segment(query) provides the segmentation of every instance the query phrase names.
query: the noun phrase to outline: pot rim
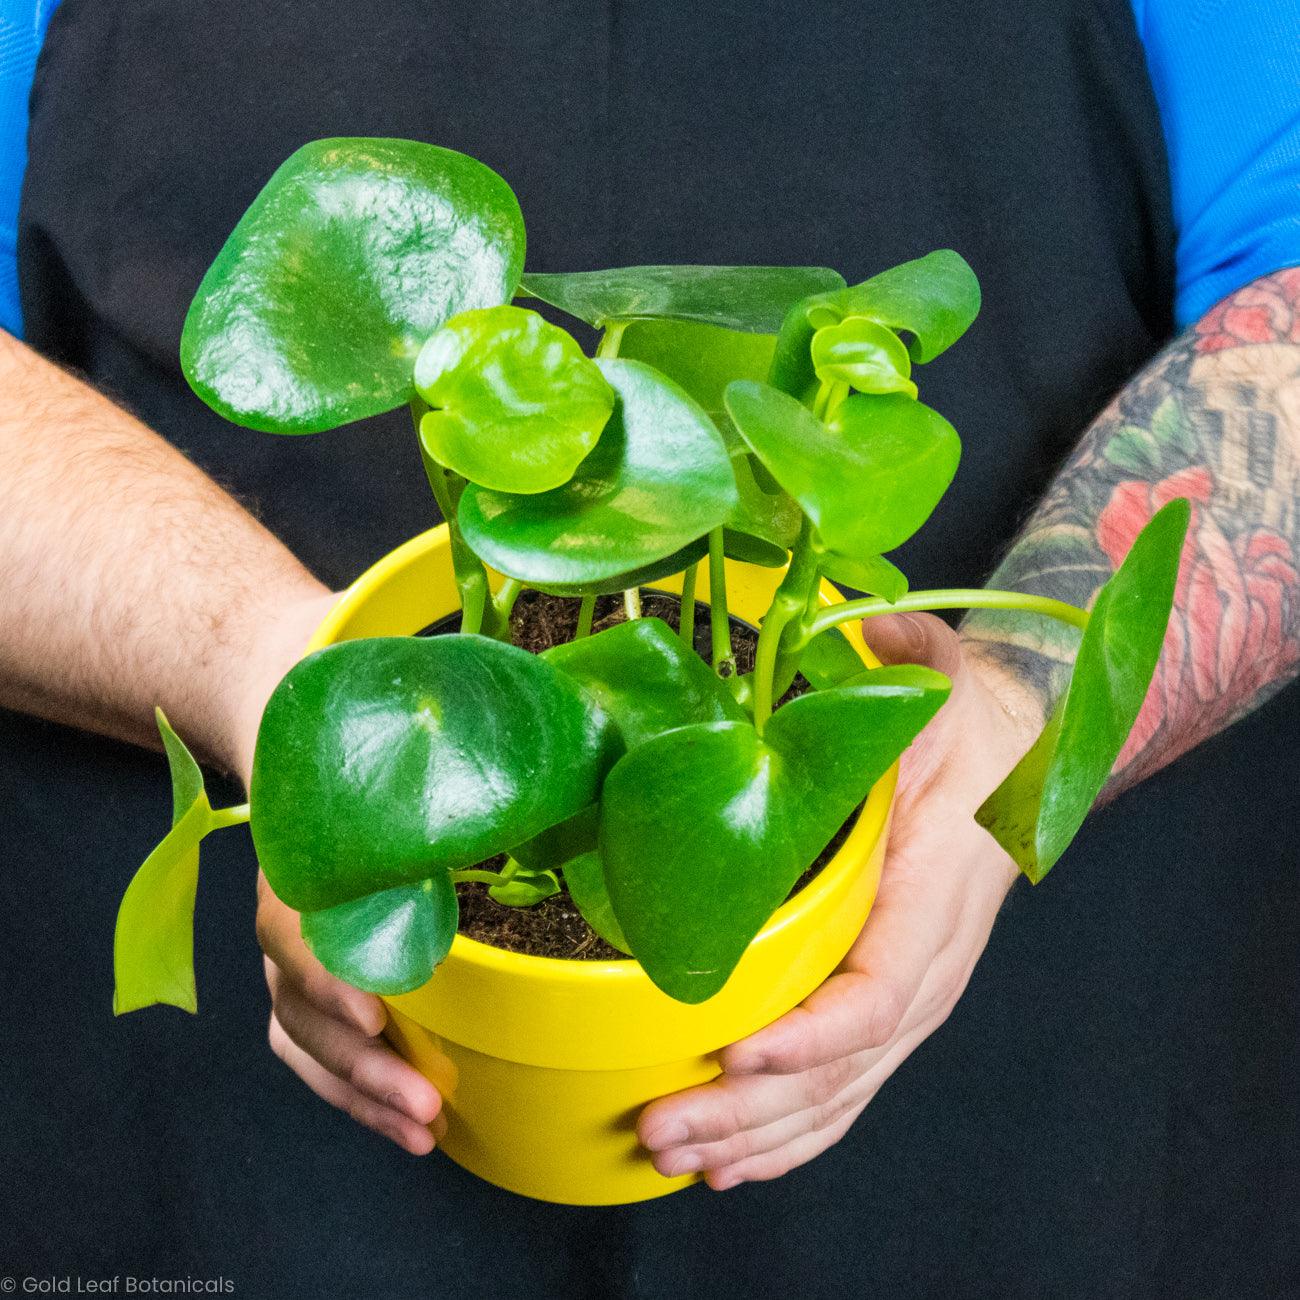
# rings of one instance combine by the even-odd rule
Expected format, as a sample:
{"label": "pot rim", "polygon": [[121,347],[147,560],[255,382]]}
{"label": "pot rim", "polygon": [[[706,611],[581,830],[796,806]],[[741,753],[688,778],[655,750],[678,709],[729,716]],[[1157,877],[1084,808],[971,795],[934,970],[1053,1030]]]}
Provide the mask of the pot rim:
{"label": "pot rim", "polygon": [[[897,778],[897,763],[873,787],[839,850],[808,885],[781,906],[749,945],[748,952],[764,947],[777,935],[791,926],[800,926],[823,907],[827,895],[843,890],[845,877],[860,870],[863,862],[885,830]],[[640,963],[631,957],[614,960],[583,960],[518,953],[483,943],[457,931],[448,957],[486,974],[534,976],[550,983],[570,982],[583,986],[650,980]],[[337,642],[349,619],[388,583],[433,552],[443,549],[450,540],[445,522],[410,538],[371,566],[346,588],[314,633],[303,653],[309,653]],[[868,667],[880,666],[856,629],[842,628]],[[844,601],[844,597],[828,580],[822,579],[820,595],[824,607]],[[663,581],[642,584],[648,588],[672,591]],[[727,559],[728,566],[758,567]],[[501,576],[489,569],[491,580]]]}

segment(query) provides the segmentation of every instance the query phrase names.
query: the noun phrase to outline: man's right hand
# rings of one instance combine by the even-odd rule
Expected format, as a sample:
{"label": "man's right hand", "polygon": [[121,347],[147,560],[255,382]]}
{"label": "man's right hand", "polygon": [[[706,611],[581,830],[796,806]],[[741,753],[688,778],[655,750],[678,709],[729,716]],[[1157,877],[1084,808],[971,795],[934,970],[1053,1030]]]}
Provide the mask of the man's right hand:
{"label": "man's right hand", "polygon": [[335,978],[310,952],[300,934],[299,915],[279,900],[259,871],[257,933],[265,955],[265,971],[272,1004],[269,1025],[270,1048],[319,1096],[416,1156],[428,1154],[446,1129],[440,1094],[428,1080],[396,1054],[381,1036],[388,1018],[382,1001]]}

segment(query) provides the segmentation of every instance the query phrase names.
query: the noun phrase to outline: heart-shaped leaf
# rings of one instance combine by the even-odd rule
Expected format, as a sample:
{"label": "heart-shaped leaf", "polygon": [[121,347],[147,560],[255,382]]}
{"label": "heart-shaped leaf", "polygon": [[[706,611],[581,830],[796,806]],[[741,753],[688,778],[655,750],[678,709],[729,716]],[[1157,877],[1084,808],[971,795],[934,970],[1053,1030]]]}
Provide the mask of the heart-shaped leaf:
{"label": "heart-shaped leaf", "polygon": [[721,678],[660,619],[648,617],[618,624],[600,633],[547,650],[542,657],[575,680],[614,722],[629,749],[669,729],[695,723],[746,720],[746,714]]}
{"label": "heart-shaped leaf", "polygon": [[598,369],[569,334],[533,313],[509,305],[462,312],[437,331],[423,347],[415,366],[415,388],[432,409],[420,419],[420,436],[432,458],[473,482],[502,492],[532,493],[545,491],[565,483],[596,443],[613,407],[614,395]]}
{"label": "heart-shaped leaf", "polygon": [[729,382],[743,378],[762,380],[768,372],[776,336],[749,333],[688,321],[664,320],[632,320],[621,336],[619,356],[648,363],[682,387],[714,420],[729,452],[738,492],[738,504],[725,523],[724,550],[728,557],[768,567],[784,565],[798,533],[801,517],[799,507],[763,472],[763,483],[756,476],[756,462],[724,411],[724,389]]}
{"label": "heart-shaped leaf", "polygon": [[570,860],[564,865],[564,880],[570,896],[585,920],[598,935],[615,948],[630,955],[631,950],[614,913],[605,880],[604,868],[598,851],[590,851]]}
{"label": "heart-shaped leaf", "polygon": [[521,907],[533,906],[559,893],[561,888],[558,876],[551,870],[535,871],[518,868],[509,880],[501,884],[491,886],[488,891],[490,897],[496,902],[506,906]]}
{"label": "heart-shaped leaf", "polygon": [[173,795],[173,822],[171,831],[138,869],[119,904],[114,940],[114,1013],[118,1015],[158,1003],[176,1006],[193,1013],[198,1009],[193,963],[193,917],[198,878],[200,841],[215,825],[200,769],[160,709],[155,715],[170,767]]}
{"label": "heart-shaped leaf", "polygon": [[918,259],[903,263],[854,286],[809,297],[790,310],[782,324],[768,382],[794,396],[806,398],[818,382],[810,352],[815,332],[851,317],[865,318],[904,336],[913,363],[929,362],[957,340],[972,323],[981,305],[978,280],[965,260],[951,250],[938,250]]}
{"label": "heart-shaped leaf", "polygon": [[802,696],[781,707],[770,719],[762,736],[748,723],[724,722],[683,727],[663,734],[629,751],[608,774],[602,799],[600,850],[613,909],[632,950],[654,982],[674,999],[700,1003],[720,990],[746,948],[824,845],[940,706],[948,691],[947,679],[925,668],[904,665],[865,672],[853,684]]}
{"label": "heart-shaped leaf", "polygon": [[827,268],[797,267],[656,265],[553,274],[529,273],[522,280],[523,291],[599,328],[611,322],[644,318],[656,318],[702,322],[741,331],[775,333],[791,305],[806,296],[842,287],[845,280],[836,272]]}
{"label": "heart-shaped leaf", "polygon": [[960,442],[954,428],[937,412],[901,394],[849,396],[833,413],[829,424],[822,423],[794,398],[768,385],[740,381],[727,386],[726,399],[729,414],[751,449],[809,516],[827,548],[849,557],[875,557],[900,545],[925,522],[953,478],[960,455]]}
{"label": "heart-shaped leaf", "polygon": [[1137,718],[1159,658],[1173,601],[1181,550],[1191,512],[1187,499],[1178,498],[1165,505],[1144,527],[1121,566],[1099,591],[1081,641],[1068,687],[1036,743],[976,813],[976,820],[997,839],[1034,883],[1040,880],[1068,847],[1104,785]]}
{"label": "heart-shaped leaf", "polygon": [[310,950],[333,975],[355,987],[379,995],[397,995],[421,986],[446,956],[456,935],[459,913],[455,890],[449,872],[439,871],[424,880],[387,889],[319,911],[303,912],[300,923],[301,933]]}
{"label": "heart-shaped leaf", "polygon": [[186,320],[181,342],[181,366],[193,389],[209,406],[237,424],[278,433],[312,433],[395,408],[412,396],[412,364],[427,338],[456,313],[508,301],[517,285],[524,261],[524,228],[517,201],[505,181],[481,163],[460,153],[409,140],[342,138],[315,141],[300,148],[275,172],[233,231],[199,286]]}
{"label": "heart-shaped leaf", "polygon": [[856,559],[827,551],[819,560],[820,571],[834,581],[868,594],[880,596],[892,604],[906,594],[909,586],[907,577],[884,556],[871,556],[864,559]]}
{"label": "heart-shaped leaf", "polygon": [[637,569],[617,574],[605,579],[587,583],[529,583],[537,590],[548,594],[571,597],[616,594],[632,588],[648,585],[670,576],[681,573],[707,554],[707,537],[703,537],[663,559]]}
{"label": "heart-shaped leaf", "polygon": [[906,348],[896,333],[864,317],[851,317],[843,321],[817,330],[811,344],[811,357],[817,378],[823,383],[844,383],[863,393],[904,393],[913,398],[917,397],[917,387],[910,378],[911,362]]}
{"label": "heart-shaped leaf", "polygon": [[693,543],[726,519],[737,503],[737,490],[725,446],[709,416],[676,385],[641,362],[603,358],[596,363],[616,393],[617,403],[597,446],[567,483],[546,493],[522,495],[497,492],[471,483],[460,496],[459,523],[467,543],[484,561],[500,572],[546,589],[580,588],[645,568]]}
{"label": "heart-shaped leaf", "polygon": [[251,789],[253,838],[262,867],[279,898],[298,910],[319,910],[488,859],[593,803],[619,742],[612,724],[568,676],[522,649],[480,636],[449,635],[433,638],[385,638],[344,642],[312,654],[293,667],[268,702],[258,735]]}

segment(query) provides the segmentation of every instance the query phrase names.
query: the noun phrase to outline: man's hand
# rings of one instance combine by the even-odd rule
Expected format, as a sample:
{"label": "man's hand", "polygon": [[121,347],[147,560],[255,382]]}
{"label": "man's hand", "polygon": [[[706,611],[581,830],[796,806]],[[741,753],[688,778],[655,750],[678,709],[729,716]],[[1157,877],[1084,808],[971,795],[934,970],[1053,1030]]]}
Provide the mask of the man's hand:
{"label": "man's hand", "polygon": [[269,1029],[270,1048],[319,1096],[415,1155],[427,1155],[445,1130],[440,1097],[432,1083],[399,1057],[380,1037],[388,1016],[380,999],[356,989],[332,976],[308,950],[299,931],[299,916],[277,898],[259,872],[257,933],[265,955],[265,970],[272,1001]]}
{"label": "man's hand", "polygon": [[1033,742],[1042,724],[1041,710],[993,665],[964,650],[955,633],[933,615],[897,615],[868,621],[863,630],[883,662],[923,662],[951,676],[953,693],[933,722],[904,756],[881,887],[865,928],[837,972],[796,1010],[722,1053],[723,1074],[716,1081],[654,1102],[643,1112],[637,1130],[660,1172],[668,1176],[702,1170],[715,1190],[780,1176],[837,1142],[900,1063],[949,1016],[986,944],[998,911],[1018,872],[1009,858],[971,816]]}

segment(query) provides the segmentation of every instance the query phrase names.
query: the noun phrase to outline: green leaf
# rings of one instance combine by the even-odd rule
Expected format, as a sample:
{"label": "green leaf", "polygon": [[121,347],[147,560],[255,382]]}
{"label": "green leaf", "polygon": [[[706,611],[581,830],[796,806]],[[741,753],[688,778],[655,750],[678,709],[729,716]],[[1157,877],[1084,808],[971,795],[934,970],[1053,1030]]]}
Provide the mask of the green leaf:
{"label": "green leaf", "polygon": [[303,912],[300,923],[302,937],[312,952],[333,975],[357,988],[380,995],[397,995],[422,986],[448,953],[456,933],[459,913],[455,891],[449,873],[440,871],[429,878],[374,893],[323,910]]}
{"label": "green leaf", "polygon": [[1069,845],[1103,787],[1136,720],[1159,658],[1172,605],[1182,545],[1190,517],[1189,503],[1181,497],[1166,504],[1141,531],[1124,562],[1099,591],[1079,647],[1068,688],[1038,740],[976,813],[976,820],[992,834],[1033,882],[1040,881]]}
{"label": "green leaf", "polygon": [[119,905],[114,938],[114,1013],[118,1015],[158,1003],[176,1006],[193,1013],[198,1009],[193,962],[193,919],[199,868],[199,843],[215,825],[199,767],[160,709],[155,712],[170,769],[173,794],[173,828],[135,873]]}
{"label": "green leaf", "polygon": [[748,723],[724,722],[683,727],[663,734],[629,751],[608,774],[602,799],[600,850],[613,909],[636,957],[659,988],[682,1002],[699,1003],[720,990],[748,945],[829,839],[939,707],[948,692],[948,679],[923,667],[901,666],[864,672],[854,684],[802,696],[781,707],[770,719],[762,736]]}
{"label": "green leaf", "polygon": [[906,348],[895,332],[867,318],[854,316],[839,323],[818,329],[811,340],[811,358],[816,376],[823,383],[845,383],[863,393],[903,393],[912,398],[917,397],[917,385],[910,379],[911,361]]}
{"label": "green leaf", "polygon": [[737,491],[726,449],[709,416],[682,390],[642,362],[603,358],[596,363],[617,394],[615,409],[596,447],[565,485],[537,495],[500,493],[471,483],[460,496],[459,523],[467,543],[488,565],[503,573],[544,589],[581,588],[648,567],[690,545],[727,518],[737,503]]}
{"label": "green leaf", "polygon": [[545,491],[565,483],[597,442],[613,408],[614,395],[598,369],[570,335],[532,312],[507,305],[460,313],[429,338],[415,364],[415,388],[432,409],[421,418],[420,435],[430,456],[469,480],[500,491],[530,493]]}
{"label": "green leaf", "polygon": [[634,587],[644,586],[682,572],[707,554],[707,537],[702,537],[659,561],[600,580],[586,583],[529,583],[538,591],[559,596],[578,597],[585,595],[600,595],[617,594]]}
{"label": "green leaf", "polygon": [[555,873],[549,870],[534,872],[519,869],[507,882],[489,887],[488,893],[493,900],[505,906],[524,907],[533,906],[559,893],[561,888],[559,880]]}
{"label": "green leaf", "polygon": [[831,269],[812,267],[710,266],[640,266],[593,271],[550,274],[531,273],[523,276],[523,291],[599,328],[613,321],[652,318],[695,321],[753,333],[774,333],[792,304],[806,296],[843,286],[843,277]]}
{"label": "green leaf", "polygon": [[849,396],[835,411],[826,425],[793,398],[768,385],[739,381],[728,386],[726,397],[729,414],[751,449],[810,517],[825,547],[848,557],[873,557],[899,546],[924,523],[950,483],[960,456],[960,442],[954,428],[937,412],[901,394]]}
{"label": "green leaf", "polygon": [[838,686],[859,675],[864,671],[864,661],[839,627],[827,629],[811,639],[800,657],[798,669],[815,690],[823,690]]}
{"label": "green leaf", "polygon": [[614,721],[629,750],[670,728],[696,723],[746,719],[746,715],[722,679],[659,618],[646,617],[618,624],[600,633],[547,650],[541,657],[575,680]]}
{"label": "green leaf", "polygon": [[455,313],[509,301],[523,268],[525,236],[519,205],[506,183],[482,163],[450,150],[406,140],[345,138],[314,141],[300,148],[275,172],[233,231],[199,286],[186,319],[181,342],[181,366],[194,391],[212,408],[239,425],[279,433],[314,433],[394,408],[412,396],[412,365],[426,339]]}
{"label": "green leaf", "polygon": [[484,860],[569,817],[594,801],[619,741],[611,722],[569,678],[535,655],[484,636],[449,635],[433,638],[385,638],[344,642],[312,654],[293,667],[269,700],[259,731],[252,780],[252,832],[261,865],[276,895],[296,910],[319,910]]}
{"label": "green leaf", "polygon": [[510,850],[510,854],[525,869],[532,872],[559,869],[572,858],[595,848],[598,841],[598,807],[593,803],[571,817],[546,829]]}
{"label": "green leaf", "polygon": [[768,382],[794,397],[807,397],[818,382],[810,353],[815,332],[851,317],[867,318],[904,336],[913,363],[925,363],[942,353],[966,331],[981,307],[978,280],[965,260],[951,250],[938,250],[918,259],[903,263],[854,286],[809,297],[790,310],[782,324]]}
{"label": "green leaf", "polygon": [[590,851],[568,861],[564,867],[564,880],[570,896],[585,920],[600,937],[620,951],[630,955],[631,950],[614,913],[606,884],[603,864],[598,851]]}
{"label": "green leaf", "polygon": [[819,565],[821,572],[834,581],[868,594],[880,596],[892,604],[906,594],[909,586],[907,578],[899,569],[883,556],[871,556],[864,559],[857,559],[828,552],[820,558]]}

